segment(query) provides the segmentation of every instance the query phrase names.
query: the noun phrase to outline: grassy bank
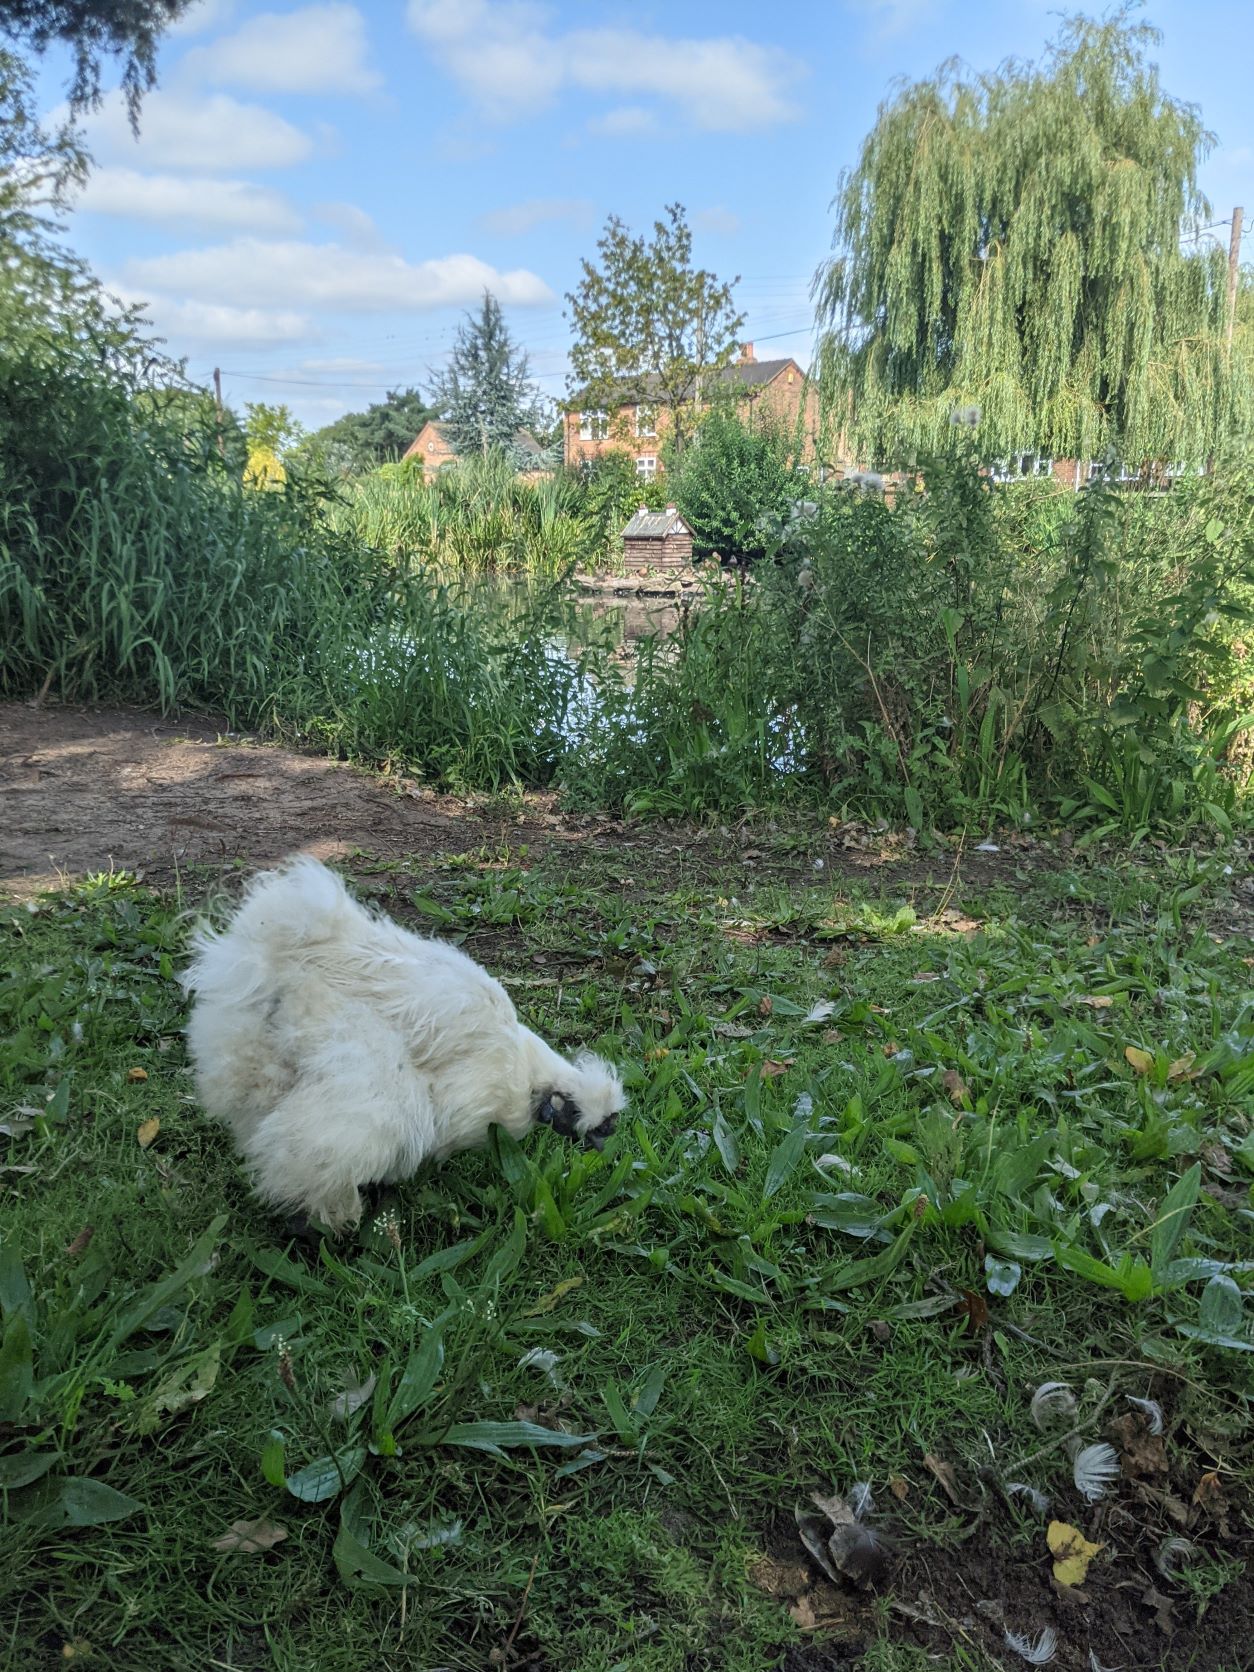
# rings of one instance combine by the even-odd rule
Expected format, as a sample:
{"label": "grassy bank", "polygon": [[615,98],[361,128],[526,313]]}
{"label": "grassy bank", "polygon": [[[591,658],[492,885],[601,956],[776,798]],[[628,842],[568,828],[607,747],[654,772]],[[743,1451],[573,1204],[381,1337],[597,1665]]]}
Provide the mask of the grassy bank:
{"label": "grassy bank", "polygon": [[[0,1576],[0,1665],[343,1672],[368,1664],[650,1672],[862,1665],[869,1672],[1024,1664],[1005,1636],[1056,1632],[1056,1666],[1133,1663],[1233,1672],[1247,1659],[1253,1446],[1250,1313],[1254,1062],[1247,928],[1221,869],[1166,855],[1153,866],[1056,870],[1027,855],[979,898],[943,882],[862,893],[809,867],[804,834],[766,839],[743,860],[659,836],[655,861],[588,846],[535,860],[508,850],[453,858],[421,872],[358,867],[391,910],[463,943],[508,978],[524,1016],[560,1044],[597,1043],[625,1064],[633,1113],[604,1155],[575,1153],[546,1135],[454,1161],[398,1190],[385,1218],[309,1260],[250,1201],[227,1143],[197,1115],[186,1074],[176,974],[192,900],[106,879],[2,915],[9,975],[0,991],[1,1473],[7,1558]],[[793,1512],[862,1481],[892,1553],[877,1593],[825,1578],[802,1546]],[[1051,1516],[1099,1544],[1077,1605],[1052,1579]],[[1072,1452],[1111,1443],[1116,1477],[1086,1503]],[[1036,1405],[1032,1390],[1056,1380],[1074,1391]]]}

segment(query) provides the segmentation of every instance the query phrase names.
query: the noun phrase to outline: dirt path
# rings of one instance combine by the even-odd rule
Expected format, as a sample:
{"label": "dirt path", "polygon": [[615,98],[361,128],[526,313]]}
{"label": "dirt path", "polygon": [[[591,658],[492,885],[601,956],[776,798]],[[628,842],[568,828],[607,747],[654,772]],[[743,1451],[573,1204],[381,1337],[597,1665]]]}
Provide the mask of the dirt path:
{"label": "dirt path", "polygon": [[338,762],[228,737],[210,722],[174,721],[135,711],[92,711],[0,704],[0,887],[26,894],[56,882],[57,878],[114,869],[141,870],[158,881],[188,867],[265,863],[303,846],[324,858],[342,857],[359,848],[385,856],[455,849],[484,840],[484,828],[449,798],[420,797]]}
{"label": "dirt path", "polygon": [[[349,858],[357,849],[385,860],[464,850],[505,839],[538,855],[555,844],[607,843],[655,859],[682,853],[686,861],[765,863],[813,878],[816,863],[833,874],[872,876],[886,886],[944,884],[954,869],[952,853],[926,858],[814,822],[811,843],[792,850],[792,860],[757,850],[754,836],[562,815],[549,797],[531,797],[521,818],[513,808],[499,813],[334,761],[228,735],[211,720],[169,720],[137,710],[89,710],[0,703],[0,890],[27,896],[64,879],[115,869],[140,872],[158,883],[193,868],[226,869],[270,863],[299,847],[325,858]],[[1010,880],[1024,855],[1008,851],[997,856],[970,852],[963,857],[962,877],[973,884]]]}

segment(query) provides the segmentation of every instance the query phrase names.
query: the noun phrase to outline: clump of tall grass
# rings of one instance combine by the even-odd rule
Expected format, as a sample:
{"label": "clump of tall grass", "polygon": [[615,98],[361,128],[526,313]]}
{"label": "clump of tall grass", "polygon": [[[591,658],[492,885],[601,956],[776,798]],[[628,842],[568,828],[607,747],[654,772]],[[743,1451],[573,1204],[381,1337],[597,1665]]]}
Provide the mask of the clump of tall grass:
{"label": "clump of tall grass", "polygon": [[666,647],[643,646],[629,688],[614,689],[612,669],[591,745],[563,768],[572,795],[638,811],[717,813],[794,798],[901,820],[922,829],[990,820],[1059,817],[1126,839],[1197,824],[1225,829],[1250,813],[1250,757],[1242,739],[1254,702],[1248,635],[1254,619],[1254,524],[1250,463],[1240,461],[1167,497],[1125,495],[1100,479],[1081,495],[994,488],[966,459],[950,458],[926,470],[923,492],[901,491],[896,501],[830,487],[775,528],[747,589],[713,586],[700,611]]}
{"label": "clump of tall grass", "polygon": [[578,563],[593,560],[600,532],[585,512],[577,484],[564,474],[520,476],[504,454],[467,457],[426,479],[419,460],[384,467],[346,488],[332,518],[338,528],[403,562],[426,564],[446,574],[481,576],[511,572],[543,577],[560,576]]}
{"label": "clump of tall grass", "polygon": [[129,369],[107,371],[85,345],[67,335],[55,353],[0,355],[0,693],[220,711],[229,721],[364,759],[399,758],[439,779],[487,786],[509,780],[545,782],[560,758],[565,710],[578,675],[552,655],[543,596],[525,605],[507,633],[491,596],[461,593],[421,566],[401,566],[327,517],[325,492],[293,475],[270,492],[251,488],[209,415],[198,420],[194,404],[156,400],[139,388]]}

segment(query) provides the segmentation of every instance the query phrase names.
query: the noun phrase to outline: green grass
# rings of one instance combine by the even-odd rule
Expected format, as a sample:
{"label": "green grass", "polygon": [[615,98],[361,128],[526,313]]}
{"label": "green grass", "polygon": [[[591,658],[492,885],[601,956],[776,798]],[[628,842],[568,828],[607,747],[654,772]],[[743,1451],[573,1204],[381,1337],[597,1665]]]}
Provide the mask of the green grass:
{"label": "green grass", "polygon": [[[1191,1527],[1198,1554],[1171,1590],[1182,1629],[1212,1627],[1239,1585],[1254,1459],[1248,1295],[1254,1263],[1254,1027],[1247,943],[1229,931],[1221,868],[1166,858],[1149,867],[1046,871],[975,898],[936,889],[861,898],[809,871],[781,839],[758,866],[710,863],[659,837],[656,855],[582,847],[541,861],[507,849],[413,869],[357,866],[388,909],[463,943],[508,980],[523,1016],[561,1047],[593,1043],[623,1062],[633,1108],[604,1155],[571,1150],[548,1133],[461,1158],[396,1190],[384,1217],[309,1260],[250,1199],[226,1141],[198,1115],[183,1054],[178,970],[190,903],[112,877],[0,914],[7,972],[0,996],[0,1299],[6,1326],[0,1361],[0,1667],[77,1663],[136,1669],[534,1666],[573,1672],[757,1672],[802,1640],[785,1607],[747,1577],[763,1551],[801,1562],[792,1514],[811,1494],[869,1480],[908,1574],[1001,1559],[1048,1574],[1042,1524],[1000,1488],[1018,1479],[1052,1495],[1058,1515],[1091,1529],[1057,1437],[1032,1425],[1029,1395],[1046,1378],[1073,1385],[1086,1444],[1129,1394],[1153,1393],[1166,1409],[1173,1487],[1216,1469],[1232,1520]],[[867,1669],[894,1672],[928,1664],[887,1604],[854,1604]],[[1111,1566],[1154,1544],[1125,1485],[1102,1537]],[[215,1551],[231,1523],[257,1519],[287,1530],[267,1552]],[[947,1664],[982,1667],[993,1640],[954,1625]],[[942,1490],[925,1457],[953,1467],[957,1501]]]}

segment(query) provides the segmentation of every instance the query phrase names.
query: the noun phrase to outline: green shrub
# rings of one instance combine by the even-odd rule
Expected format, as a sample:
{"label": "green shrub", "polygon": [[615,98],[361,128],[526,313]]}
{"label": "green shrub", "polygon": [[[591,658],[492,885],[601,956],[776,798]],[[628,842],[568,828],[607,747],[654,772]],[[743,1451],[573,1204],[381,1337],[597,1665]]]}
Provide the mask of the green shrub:
{"label": "green shrub", "polygon": [[798,468],[788,434],[763,415],[746,425],[736,413],[716,408],[707,416],[667,478],[669,494],[693,530],[695,553],[742,560],[762,557],[768,548],[764,520],[783,515],[789,502],[801,498],[808,490],[808,477]]}

